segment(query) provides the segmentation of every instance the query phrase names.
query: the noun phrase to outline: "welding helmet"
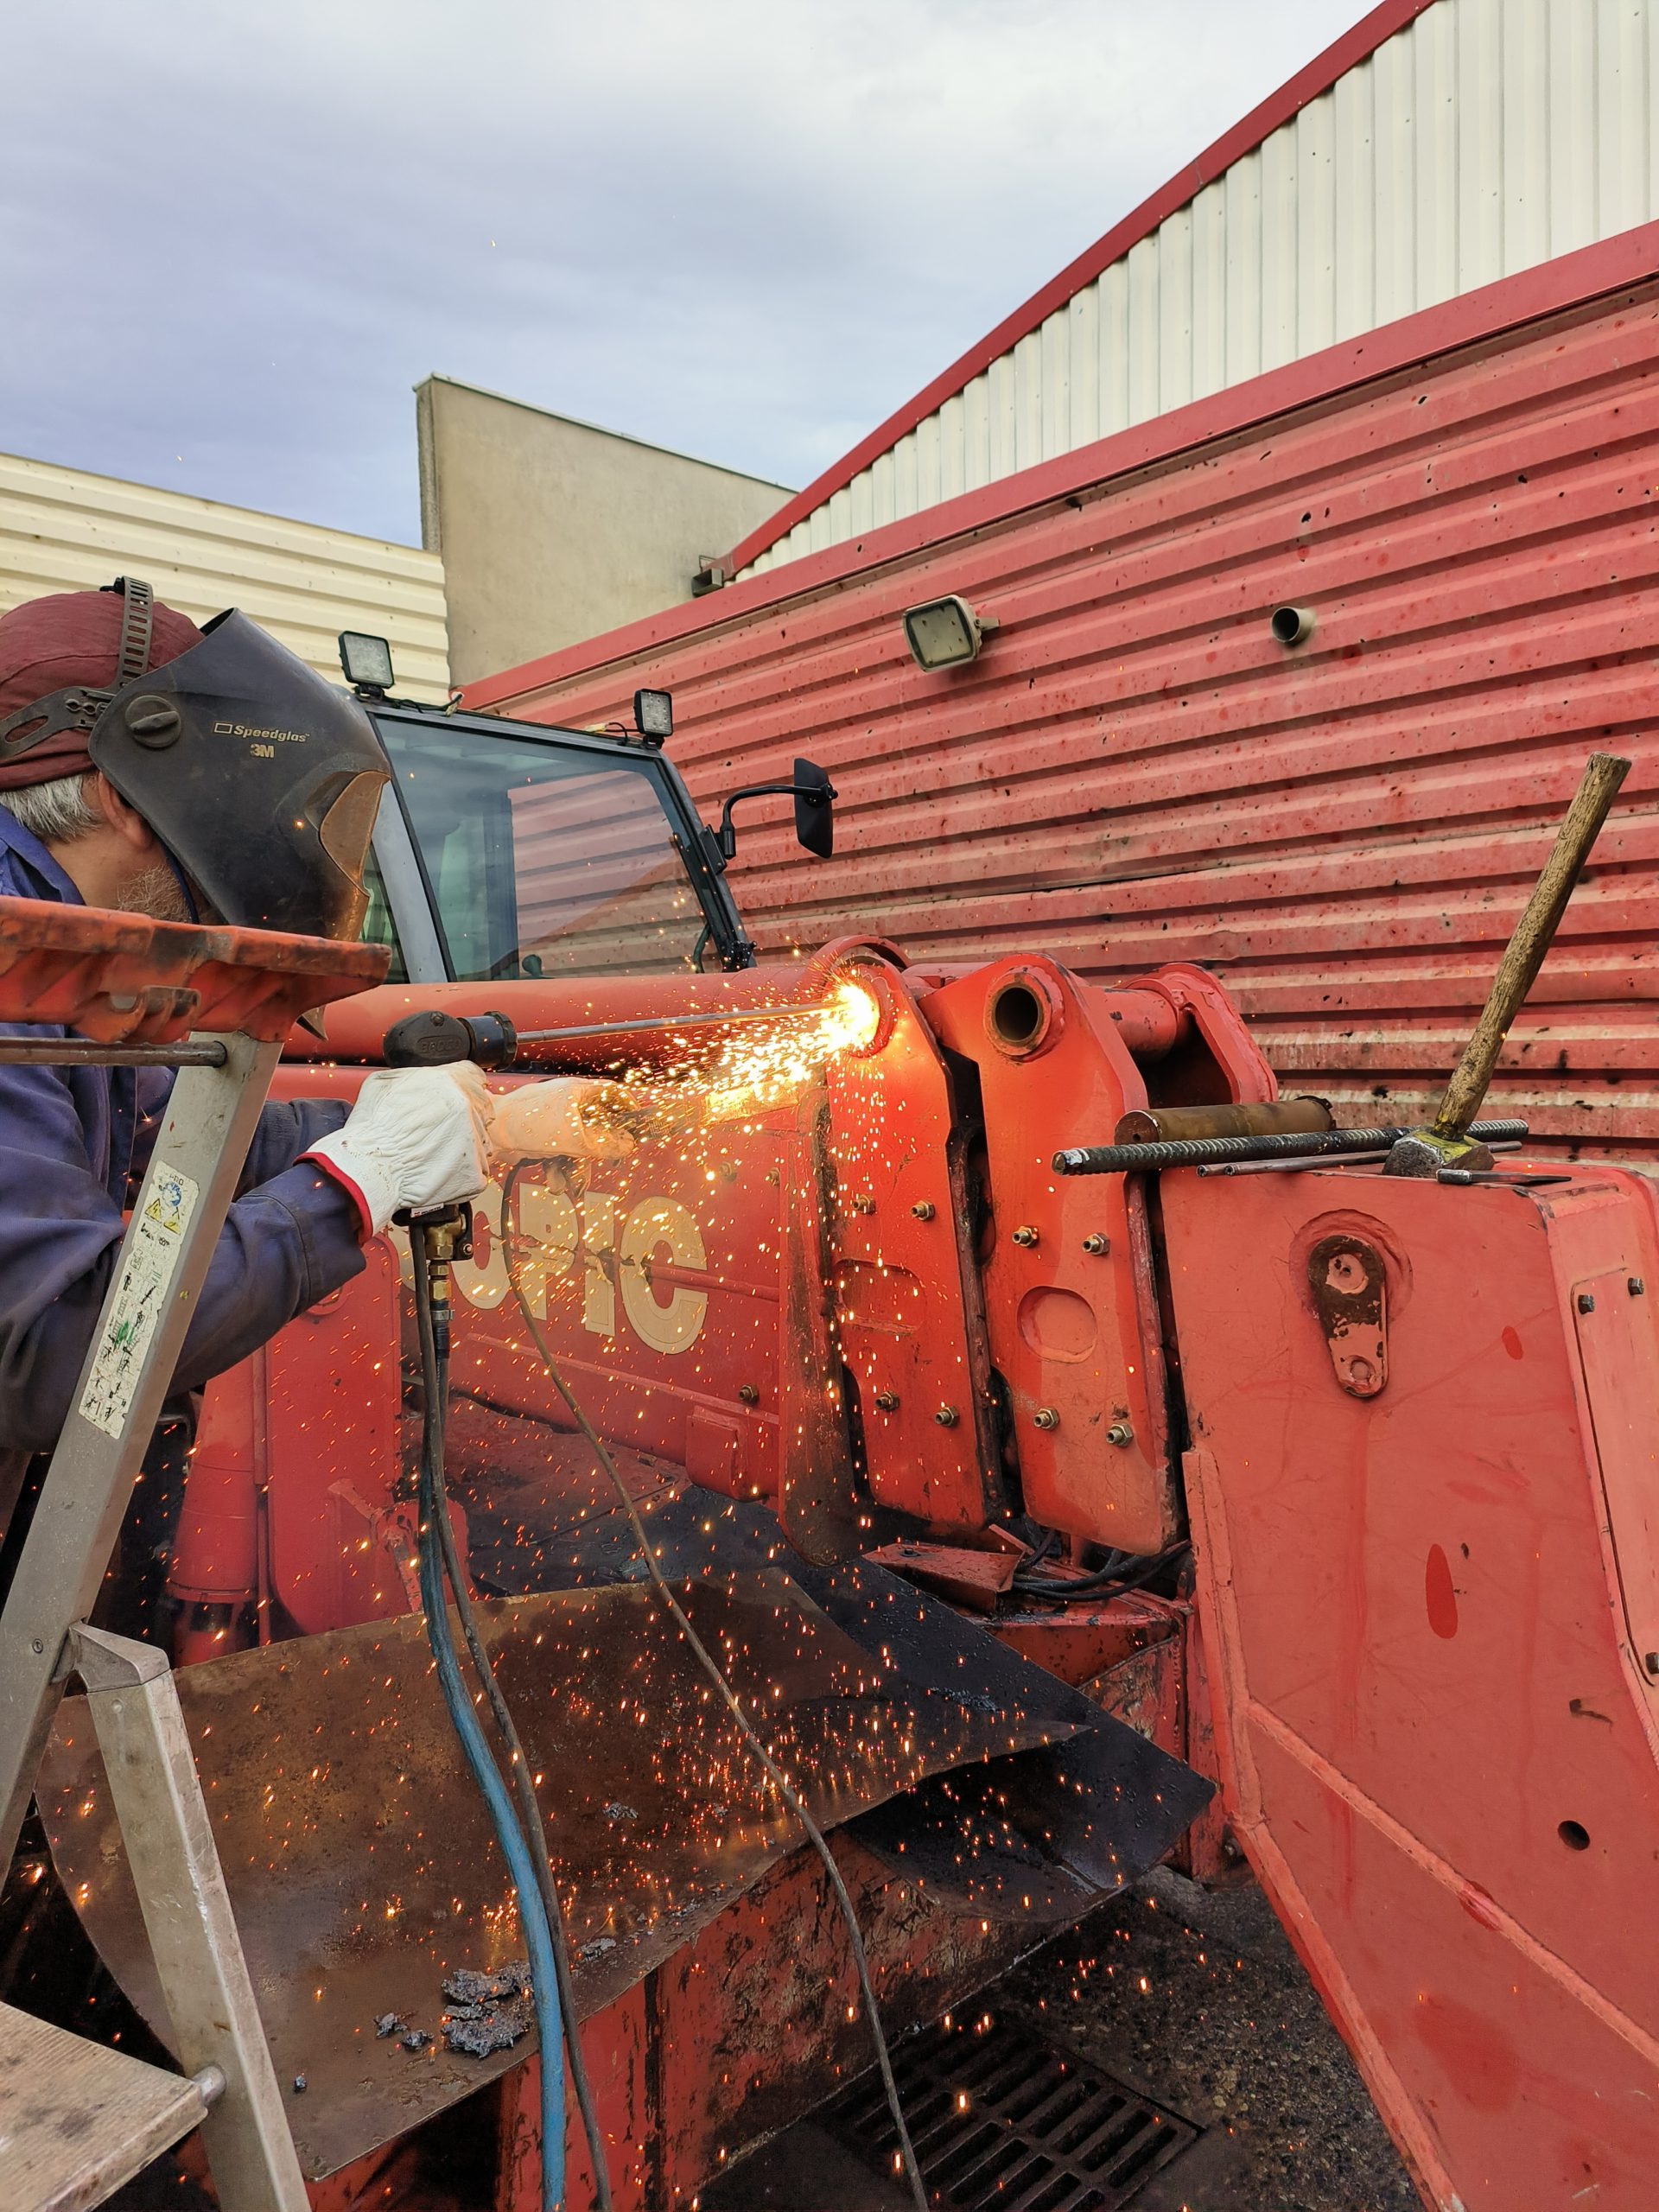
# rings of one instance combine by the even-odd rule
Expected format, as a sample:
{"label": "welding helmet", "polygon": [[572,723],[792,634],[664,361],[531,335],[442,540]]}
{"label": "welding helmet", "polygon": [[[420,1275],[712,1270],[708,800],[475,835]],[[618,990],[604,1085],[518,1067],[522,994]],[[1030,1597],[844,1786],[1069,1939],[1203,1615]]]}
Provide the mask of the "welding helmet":
{"label": "welding helmet", "polygon": [[109,588],[122,594],[123,611],[112,686],[73,683],[22,705],[0,721],[0,783],[23,781],[10,764],[56,736],[64,763],[48,772],[73,773],[77,754],[105,774],[226,922],[354,941],[360,934],[366,903],[364,874],[374,820],[391,767],[365,712],[238,609],[228,609],[208,621],[197,639],[155,668],[149,664],[154,607],[149,586],[123,577]]}

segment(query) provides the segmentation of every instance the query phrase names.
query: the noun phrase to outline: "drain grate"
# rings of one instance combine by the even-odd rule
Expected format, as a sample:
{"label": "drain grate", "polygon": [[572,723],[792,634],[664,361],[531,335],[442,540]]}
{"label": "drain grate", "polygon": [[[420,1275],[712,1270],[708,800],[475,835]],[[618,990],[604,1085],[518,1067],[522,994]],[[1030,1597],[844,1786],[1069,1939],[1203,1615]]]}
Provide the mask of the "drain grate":
{"label": "drain grate", "polygon": [[[1108,2212],[1126,2203],[1147,2178],[1196,2139],[1197,2131],[1018,2023],[982,2014],[971,2023],[938,2023],[897,2044],[891,2054],[903,2109],[929,2195],[950,2212]],[[889,2171],[898,2145],[878,2074],[870,2074],[846,2090],[818,2118],[856,2156],[878,2158]]]}

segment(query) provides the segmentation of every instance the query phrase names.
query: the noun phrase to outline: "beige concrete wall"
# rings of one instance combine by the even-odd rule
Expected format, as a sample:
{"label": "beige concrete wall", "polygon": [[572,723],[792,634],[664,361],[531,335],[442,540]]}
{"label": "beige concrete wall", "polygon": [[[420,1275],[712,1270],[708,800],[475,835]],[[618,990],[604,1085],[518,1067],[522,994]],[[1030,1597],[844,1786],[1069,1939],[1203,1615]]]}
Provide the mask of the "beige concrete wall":
{"label": "beige concrete wall", "polygon": [[334,683],[341,681],[335,637],[346,628],[387,637],[391,645],[399,695],[438,702],[448,693],[442,563],[433,553],[172,492],[0,453],[0,610],[47,594],[99,588],[120,572],[148,580],[162,600],[199,621],[231,605],[238,606]]}
{"label": "beige concrete wall", "polygon": [[778,510],[789,490],[435,376],[416,387],[424,543],[443,560],[448,604],[450,672],[463,684],[690,599],[700,557],[721,553]]}

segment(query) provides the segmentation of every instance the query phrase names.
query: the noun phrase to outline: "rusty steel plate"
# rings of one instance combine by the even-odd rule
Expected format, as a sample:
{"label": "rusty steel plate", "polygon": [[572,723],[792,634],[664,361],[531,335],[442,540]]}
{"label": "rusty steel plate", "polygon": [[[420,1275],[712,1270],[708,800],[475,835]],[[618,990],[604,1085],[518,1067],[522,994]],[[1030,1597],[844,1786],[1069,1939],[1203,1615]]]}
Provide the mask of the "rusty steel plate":
{"label": "rusty steel plate", "polygon": [[[320,2177],[441,2110],[525,2056],[531,2042],[480,2061],[450,2053],[441,2038],[442,1978],[455,1967],[493,1968],[523,1955],[515,1904],[503,1862],[444,1713],[419,1617],[406,1617],[219,1659],[181,1671],[177,1683],[278,2078],[307,2080],[288,2112],[306,2171]],[[532,1761],[569,1930],[579,2012],[588,2018],[663,1961],[799,1840],[651,1591],[612,1584],[494,1602],[479,1608],[480,1627]],[[853,1641],[782,1573],[765,1571],[684,1585],[682,1601],[823,1826],[840,1824],[941,1770],[1072,1735],[1068,1693],[1023,1664],[1017,1696],[939,1694]],[[66,1700],[41,1778],[39,1798],[58,1871],[92,1939],[130,1997],[164,2038],[168,2028],[83,1700]],[[387,2012],[435,2037],[418,2054],[374,2031]]]}

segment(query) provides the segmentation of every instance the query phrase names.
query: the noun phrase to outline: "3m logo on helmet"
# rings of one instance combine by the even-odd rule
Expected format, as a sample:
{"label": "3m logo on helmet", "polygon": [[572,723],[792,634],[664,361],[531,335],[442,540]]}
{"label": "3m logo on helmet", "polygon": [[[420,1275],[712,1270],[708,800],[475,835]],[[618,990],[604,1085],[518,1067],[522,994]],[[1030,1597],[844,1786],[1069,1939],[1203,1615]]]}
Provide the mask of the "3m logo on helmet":
{"label": "3m logo on helmet", "polygon": [[[517,1192],[518,1232],[537,1248],[522,1263],[525,1289],[537,1316],[549,1317],[552,1290],[580,1267],[581,1322],[586,1331],[607,1339],[617,1333],[619,1305],[634,1335],[650,1349],[666,1354],[683,1353],[696,1340],[707,1316],[708,1292],[674,1283],[664,1302],[658,1294],[677,1269],[703,1270],[707,1249],[697,1222],[681,1200],[649,1194],[624,1209],[616,1194],[589,1189],[578,1199],[555,1185],[524,1183]],[[476,1240],[474,1259],[454,1266],[454,1285],[472,1305],[493,1309],[512,1294],[501,1244],[501,1192],[493,1185],[474,1202]]]}

